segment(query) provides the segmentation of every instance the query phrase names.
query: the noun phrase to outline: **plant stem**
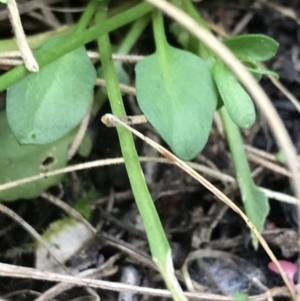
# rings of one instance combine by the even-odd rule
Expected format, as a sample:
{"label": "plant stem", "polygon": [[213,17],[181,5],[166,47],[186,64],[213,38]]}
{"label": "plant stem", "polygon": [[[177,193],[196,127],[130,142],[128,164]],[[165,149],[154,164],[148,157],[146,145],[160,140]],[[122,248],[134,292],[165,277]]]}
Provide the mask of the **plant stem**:
{"label": "plant stem", "polygon": [[[172,293],[175,300],[180,301],[185,301],[182,291],[174,275],[171,256],[171,251],[161,223],[146,183],[133,140],[132,134],[122,127],[117,127],[122,154],[124,158],[126,168],[136,203],[142,218],[148,239],[151,252],[154,260],[157,264],[168,287]],[[107,91],[113,114],[120,116],[126,116],[126,112],[124,107],[116,73],[114,67],[112,56],[111,46],[108,34],[104,34],[98,38],[99,52],[102,59],[102,67],[107,86]],[[96,14],[96,22],[100,25],[104,25],[106,16],[105,10],[104,9]]]}
{"label": "plant stem", "polygon": [[[36,56],[37,61],[40,67],[42,67],[54,61],[60,57],[94,40],[98,37],[104,34],[108,33],[121,27],[141,17],[150,12],[153,8],[150,4],[146,3],[141,3],[132,8],[113,17],[109,19],[102,24],[98,24],[84,31],[79,33],[71,34],[69,38],[54,46],[42,53]],[[17,67],[6,73],[0,77],[0,92],[6,89],[11,85],[17,81],[25,77],[29,73],[23,65]]]}
{"label": "plant stem", "polygon": [[[246,214],[259,231],[262,232],[265,220],[269,211],[269,206],[267,197],[255,184],[252,178],[250,167],[248,161],[244,147],[242,137],[239,129],[231,119],[224,105],[219,111],[221,115],[230,151],[234,165],[235,172]],[[258,238],[251,232],[253,246],[256,250],[258,247]]]}
{"label": "plant stem", "polygon": [[75,28],[73,32],[73,34],[82,32],[83,31],[87,28],[89,24],[97,9],[99,2],[98,0],[90,0],[82,15]]}
{"label": "plant stem", "polygon": [[[195,7],[191,0],[172,0],[171,2],[175,5],[182,8],[183,11],[190,15],[193,19],[197,21],[199,25],[200,25],[209,31],[210,30],[208,25],[204,19],[201,16]],[[215,56],[213,52],[205,45],[198,39],[193,35],[189,34],[190,38],[189,41],[188,50],[199,55],[204,60],[213,58]]]}
{"label": "plant stem", "polygon": [[164,55],[166,46],[168,46],[169,45],[165,34],[165,29],[164,24],[163,15],[160,10],[156,9],[152,11],[152,21],[154,36],[156,51],[162,55]]}
{"label": "plant stem", "polygon": [[128,54],[148,24],[149,24],[150,18],[148,15],[144,17],[139,19],[135,22],[133,24],[120,44],[118,48],[118,53],[121,54]]}
{"label": "plant stem", "polygon": [[[124,158],[127,171],[132,188],[140,213],[146,212],[142,217],[145,222],[145,228],[155,231],[163,231],[158,215],[156,214],[154,218],[149,218],[148,213],[156,211],[145,181],[136,151],[133,139],[132,134],[122,127],[117,127],[122,153]],[[106,80],[108,96],[113,114],[120,116],[126,116],[126,112],[124,107],[121,93],[117,77],[114,68],[111,52],[111,47],[109,38],[107,34],[105,34],[98,38],[98,42],[99,52],[102,59],[102,66],[105,80]],[[97,24],[104,24],[103,18],[105,17],[105,12],[99,12],[96,16]],[[168,243],[166,237],[160,241],[155,242],[164,247],[168,247]],[[155,249],[154,244],[149,247]]]}

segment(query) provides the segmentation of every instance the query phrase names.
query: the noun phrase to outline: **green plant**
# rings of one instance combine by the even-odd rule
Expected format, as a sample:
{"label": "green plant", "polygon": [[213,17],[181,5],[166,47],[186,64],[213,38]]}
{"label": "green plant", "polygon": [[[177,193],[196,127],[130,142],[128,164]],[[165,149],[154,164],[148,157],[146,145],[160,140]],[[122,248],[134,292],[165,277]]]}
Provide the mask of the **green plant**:
{"label": "green plant", "polygon": [[[206,46],[177,25],[172,30],[185,50],[177,49],[169,45],[166,38],[161,11],[153,10],[152,19],[156,52],[143,60],[136,65],[137,100],[142,111],[176,155],[186,160],[194,159],[204,147],[208,139],[212,124],[214,111],[220,108],[230,148],[236,168],[238,182],[247,215],[260,230],[268,210],[267,201],[264,195],[258,191],[251,177],[249,168],[242,145],[242,140],[237,126],[249,128],[255,121],[256,115],[254,106],[250,97],[233,74]],[[146,3],[138,4],[107,19],[106,7],[109,1],[91,0],[74,31],[69,35],[47,41],[34,53],[42,72],[30,75],[24,66],[19,66],[0,77],[0,90],[8,89],[7,114],[11,130],[20,143],[47,144],[60,138],[78,125],[86,112],[96,75],[83,47],[86,43],[98,39],[103,71],[107,84],[107,91],[113,113],[122,116],[126,115],[118,85],[115,69],[121,70],[122,65],[113,63],[108,33],[143,17],[154,8]],[[127,170],[137,204],[145,226],[152,254],[175,300],[185,300],[180,287],[174,276],[170,248],[144,179],[141,175],[141,169],[131,134],[122,128],[118,128],[119,139]],[[258,79],[264,74],[275,74],[260,67],[259,63],[269,59],[276,53],[278,45],[273,39],[260,35],[245,35],[224,40],[225,43]],[[208,29],[206,24],[189,0],[179,1],[174,2]],[[128,52],[140,34],[132,29],[129,39],[119,50]],[[20,99],[24,96],[26,119],[19,118],[24,112],[24,107],[20,105]],[[96,12],[96,24],[88,28],[87,27]],[[74,63],[81,71],[77,74],[73,74]],[[67,117],[59,113],[68,111],[72,112]],[[37,190],[30,196],[39,194],[41,190]],[[253,242],[256,247],[258,243],[253,237]],[[18,195],[7,199],[16,199]],[[83,98],[77,99],[78,93]],[[43,95],[44,90],[50,92]],[[18,176],[30,175],[23,173]],[[57,71],[56,76],[52,74]]]}
{"label": "green plant", "polygon": [[[241,136],[237,127],[249,128],[254,124],[256,117],[255,107],[251,98],[230,70],[208,49],[183,29],[177,26],[171,29],[184,48],[190,52],[177,50],[168,45],[165,37],[161,14],[157,11],[157,17],[153,18],[156,53],[138,63],[136,67],[136,73],[137,99],[141,109],[148,119],[165,140],[176,155],[187,160],[194,158],[203,148],[207,141],[218,99],[225,129],[237,176],[239,186],[246,213],[257,228],[262,231],[265,219],[269,210],[268,201],[265,195],[254,184],[244,149]],[[277,51],[278,43],[271,38],[261,35],[244,35],[223,40],[225,44],[239,58],[259,80],[263,74],[277,75],[274,72],[262,69],[258,64],[273,57]],[[180,3],[184,9],[208,30],[204,20],[198,14],[189,0]],[[252,236],[253,244],[257,249],[258,245],[256,237]],[[192,55],[192,51],[199,56]]]}

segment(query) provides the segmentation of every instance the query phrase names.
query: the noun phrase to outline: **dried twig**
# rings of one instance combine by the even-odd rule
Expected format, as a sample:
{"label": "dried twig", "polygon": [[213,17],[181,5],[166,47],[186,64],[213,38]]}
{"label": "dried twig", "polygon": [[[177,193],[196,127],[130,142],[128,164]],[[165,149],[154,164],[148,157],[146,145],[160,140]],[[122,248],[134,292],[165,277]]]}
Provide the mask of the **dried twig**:
{"label": "dried twig", "polygon": [[138,137],[154,148],[160,153],[171,161],[177,166],[200,183],[210,191],[217,197],[227,205],[241,217],[247,225],[257,238],[260,243],[264,249],[276,266],[289,291],[294,301],[295,299],[295,293],[285,273],[274,254],[263,237],[261,235],[257,229],[240,208],[235,204],[225,195],[211,183],[194,170],[185,162],[181,160],[174,155],[169,151],[157,143],[150,139],[146,137],[142,134],[118,119],[116,116],[110,114],[106,114],[101,119],[104,124],[109,125],[121,125]]}
{"label": "dried twig", "polygon": [[39,70],[39,66],[36,60],[35,59],[26,39],[26,37],[22,26],[18,9],[17,5],[15,0],[10,0],[7,5],[8,10],[11,23],[15,36],[16,40],[22,56],[25,65],[28,70],[32,72],[38,72]]}

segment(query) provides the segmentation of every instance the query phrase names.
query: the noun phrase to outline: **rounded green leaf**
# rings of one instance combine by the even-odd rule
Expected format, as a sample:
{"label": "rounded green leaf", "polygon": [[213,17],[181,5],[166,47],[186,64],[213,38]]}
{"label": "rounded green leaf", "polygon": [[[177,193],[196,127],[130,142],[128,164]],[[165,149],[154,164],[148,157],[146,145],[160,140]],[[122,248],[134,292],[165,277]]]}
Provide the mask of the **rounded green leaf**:
{"label": "rounded green leaf", "polygon": [[212,124],[213,116],[217,103],[217,97],[215,88],[209,67],[202,59],[195,55],[166,45],[163,53],[156,53],[145,58],[136,65],[136,84],[138,104],[148,120],[155,128],[170,147],[174,153],[182,159],[189,160],[197,156],[206,144]]}
{"label": "rounded green leaf", "polygon": [[213,75],[219,92],[223,102],[227,110],[230,117],[235,124],[242,128],[247,128],[251,127],[254,123],[256,119],[256,114],[254,105],[252,100],[248,94],[238,81],[236,77],[232,73],[221,61],[217,60],[213,69]]}
{"label": "rounded green leaf", "polygon": [[[74,137],[74,130],[70,133],[53,143],[45,145],[20,145],[12,133],[7,121],[6,112],[2,111],[0,114],[0,143],[1,147],[0,158],[0,182],[1,184],[31,176],[36,175],[42,172],[46,172],[66,166],[67,162],[67,154],[69,146]],[[51,186],[55,185],[61,181],[63,175],[58,175],[13,188],[8,190],[0,191],[0,200],[11,201],[19,199],[30,199],[36,197]]]}
{"label": "rounded green leaf", "polygon": [[250,61],[259,62],[268,60],[273,57],[276,53],[278,49],[279,44],[273,39],[267,36],[259,34],[244,34],[246,35],[241,35],[225,39],[224,43],[240,60],[245,61]]}
{"label": "rounded green leaf", "polygon": [[[42,68],[39,73],[31,73],[23,79],[10,87],[7,94],[7,114],[9,124],[14,134],[20,143],[25,144],[46,144],[57,140],[63,136],[78,125],[86,114],[95,82],[96,78],[96,72],[90,60],[87,55],[85,48],[81,47]],[[56,44],[67,37],[57,37],[48,41],[42,45],[38,52],[42,51]]]}

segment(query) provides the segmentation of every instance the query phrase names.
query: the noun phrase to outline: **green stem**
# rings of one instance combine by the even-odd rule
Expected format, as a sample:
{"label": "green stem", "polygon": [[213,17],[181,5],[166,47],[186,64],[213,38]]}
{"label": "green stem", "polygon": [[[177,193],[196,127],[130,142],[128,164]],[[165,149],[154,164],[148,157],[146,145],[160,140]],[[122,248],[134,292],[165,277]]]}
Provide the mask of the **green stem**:
{"label": "green stem", "polygon": [[[158,215],[147,186],[135,147],[134,141],[131,133],[122,127],[117,127],[118,134],[122,153],[125,161],[125,165],[138,209],[141,215],[146,232],[151,252],[154,260],[157,264],[167,285],[176,301],[186,301],[182,293],[182,291],[174,275],[171,256],[171,250]],[[104,77],[107,85],[107,91],[111,107],[113,114],[120,116],[126,116],[126,112],[123,103],[120,89],[112,58],[112,53],[111,46],[108,34],[104,34],[98,38],[98,42],[99,52],[102,59],[102,65]],[[96,16],[96,22],[104,26],[106,15],[104,8]]]}
{"label": "green stem", "polygon": [[[258,189],[253,180],[250,168],[244,147],[242,137],[239,129],[231,119],[224,105],[219,111],[221,115],[230,151],[233,160],[236,176],[247,217],[248,217],[260,232],[262,232],[264,223],[269,210],[268,200],[264,193]],[[256,250],[258,247],[258,240],[255,235],[251,232],[253,245]]]}
{"label": "green stem", "polygon": [[121,54],[128,54],[131,50],[148,24],[149,24],[150,18],[148,15],[144,17],[139,19],[135,22],[133,24],[120,44],[118,48],[118,53]]}
{"label": "green stem", "polygon": [[90,1],[84,11],[73,32],[73,34],[81,32],[85,30],[88,26],[97,9],[99,2],[98,0],[90,0]]}
{"label": "green stem", "polygon": [[[142,169],[136,151],[132,134],[122,127],[117,127],[121,148],[129,178],[138,207],[143,219],[146,230],[157,231],[163,231],[158,215],[156,214],[154,218],[149,218],[149,212],[156,212],[152,199],[149,192],[144,178],[142,175]],[[119,116],[126,116],[126,112],[123,103],[122,97],[111,54],[112,52],[109,38],[107,34],[105,34],[98,38],[98,42],[99,52],[102,59],[102,65],[105,81],[106,79],[107,90],[110,103],[113,114]],[[98,12],[96,16],[97,23],[104,25],[105,12]],[[167,248],[168,244],[166,237],[165,237],[160,241],[156,241],[157,245],[162,245]],[[156,248],[153,243],[150,246],[151,250]]]}
{"label": "green stem", "polygon": [[165,34],[165,29],[164,24],[163,15],[160,10],[156,9],[152,11],[152,21],[154,36],[156,51],[161,54],[164,54],[166,46],[168,46],[169,45]]}
{"label": "green stem", "polygon": [[194,5],[191,1],[192,0],[183,0],[183,7],[186,12],[200,24],[200,25],[208,30],[209,30],[209,27],[207,23],[201,16],[197,10]]}
{"label": "green stem", "polygon": [[244,172],[244,174],[251,174],[251,171],[249,166],[248,161],[243,144],[243,141],[239,129],[231,119],[224,105],[219,111],[220,112],[224,127],[231,155],[232,155],[235,168],[236,171]]}
{"label": "green stem", "polygon": [[[42,53],[36,56],[39,66],[42,67],[54,61],[60,57],[94,40],[98,37],[104,34],[108,33],[121,27],[141,17],[150,12],[154,7],[147,3],[142,3],[109,19],[102,24],[98,24],[84,31],[79,33],[71,34],[69,38],[54,46]],[[6,89],[11,85],[17,81],[25,77],[29,73],[25,67],[22,65],[17,67],[6,73],[0,77],[0,92]]]}
{"label": "green stem", "polygon": [[[201,16],[195,7],[191,0],[172,0],[171,2],[175,5],[182,8],[185,12],[191,16],[197,23],[209,31],[209,27],[207,23]],[[215,57],[214,53],[196,37],[190,34],[188,35],[190,36],[189,41],[188,50],[199,55],[203,60],[210,59],[214,57]]]}

